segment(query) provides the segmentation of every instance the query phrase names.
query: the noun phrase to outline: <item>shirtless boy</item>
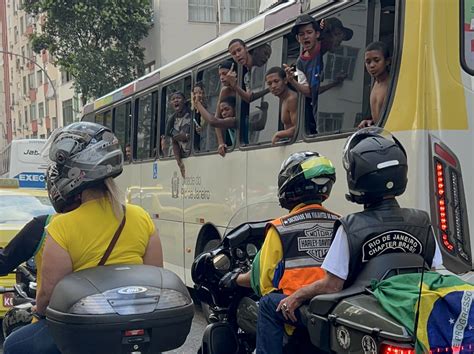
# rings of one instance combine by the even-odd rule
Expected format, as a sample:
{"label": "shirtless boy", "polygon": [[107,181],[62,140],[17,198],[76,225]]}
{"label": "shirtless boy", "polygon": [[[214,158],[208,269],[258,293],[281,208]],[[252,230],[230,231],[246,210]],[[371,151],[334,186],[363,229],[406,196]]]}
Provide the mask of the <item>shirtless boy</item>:
{"label": "shirtless boy", "polygon": [[374,81],[370,96],[371,119],[366,119],[361,122],[357,128],[361,128],[372,125],[377,124],[380,118],[382,112],[381,112],[388,95],[388,87],[390,79],[389,72],[390,59],[387,45],[382,42],[373,42],[367,46],[365,53],[365,67],[369,74],[373,77]]}
{"label": "shirtless boy", "polygon": [[296,127],[297,117],[297,93],[289,89],[285,70],[279,67],[272,67],[267,72],[265,76],[266,83],[272,94],[280,99],[281,109],[281,120],[285,129],[275,133],[272,139],[272,144],[275,144],[283,139],[291,139],[294,135]]}

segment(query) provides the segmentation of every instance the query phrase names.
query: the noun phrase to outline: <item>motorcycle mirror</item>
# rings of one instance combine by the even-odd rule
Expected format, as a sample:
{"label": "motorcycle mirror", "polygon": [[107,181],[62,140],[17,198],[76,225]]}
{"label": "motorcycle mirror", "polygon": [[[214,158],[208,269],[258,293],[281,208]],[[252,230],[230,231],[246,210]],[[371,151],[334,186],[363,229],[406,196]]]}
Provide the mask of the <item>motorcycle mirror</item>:
{"label": "motorcycle mirror", "polygon": [[219,254],[213,258],[213,264],[215,269],[221,271],[228,271],[230,268],[231,264],[230,260],[228,256],[224,254]]}
{"label": "motorcycle mirror", "polygon": [[255,257],[258,251],[257,247],[254,244],[250,243],[248,245],[247,243],[246,249],[247,255],[252,258]]}

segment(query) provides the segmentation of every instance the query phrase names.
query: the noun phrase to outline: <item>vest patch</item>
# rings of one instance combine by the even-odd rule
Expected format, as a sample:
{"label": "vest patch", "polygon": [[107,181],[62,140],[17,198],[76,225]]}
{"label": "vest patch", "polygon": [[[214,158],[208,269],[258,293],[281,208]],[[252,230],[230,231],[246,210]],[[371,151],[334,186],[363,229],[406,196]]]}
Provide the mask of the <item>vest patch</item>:
{"label": "vest patch", "polygon": [[296,223],[299,222],[307,220],[313,220],[317,219],[324,220],[336,220],[339,218],[335,215],[324,211],[317,211],[311,210],[313,211],[308,211],[299,213],[295,215],[287,216],[289,217],[282,218],[282,223],[284,226],[288,226]]}
{"label": "vest patch", "polygon": [[421,242],[414,236],[404,231],[396,230],[392,230],[373,237],[365,242],[362,246],[362,262],[366,262],[375,257],[385,253],[408,253],[421,254],[423,249]]}
{"label": "vest patch", "polygon": [[314,227],[305,231],[305,237],[298,237],[298,251],[307,253],[311,257],[319,263],[321,263],[328,252],[331,243],[332,235],[332,227],[324,227],[320,225],[315,225]]}

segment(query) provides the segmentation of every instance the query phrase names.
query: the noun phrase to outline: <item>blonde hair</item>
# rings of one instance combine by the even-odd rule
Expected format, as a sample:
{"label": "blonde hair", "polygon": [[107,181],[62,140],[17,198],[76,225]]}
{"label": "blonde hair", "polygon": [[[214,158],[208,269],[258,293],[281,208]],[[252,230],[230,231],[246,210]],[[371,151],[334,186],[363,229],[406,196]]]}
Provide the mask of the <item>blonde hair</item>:
{"label": "blonde hair", "polygon": [[118,187],[115,181],[112,177],[110,177],[106,179],[105,178],[104,183],[106,187],[106,194],[111,203],[114,214],[119,221],[123,218],[123,207],[125,204],[125,197],[122,191]]}

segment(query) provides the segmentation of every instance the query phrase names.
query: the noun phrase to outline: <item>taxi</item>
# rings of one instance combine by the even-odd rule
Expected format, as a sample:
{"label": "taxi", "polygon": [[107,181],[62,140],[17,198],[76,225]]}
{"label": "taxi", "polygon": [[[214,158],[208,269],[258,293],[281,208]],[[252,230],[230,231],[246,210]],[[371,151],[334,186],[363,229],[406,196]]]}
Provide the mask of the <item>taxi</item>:
{"label": "taxi", "polygon": [[[51,206],[46,189],[41,189],[19,188],[19,181],[15,179],[0,178],[0,248],[5,247],[9,242],[23,227],[27,223],[35,216],[55,213],[54,208]],[[13,295],[8,293],[0,296],[0,319],[4,316],[8,308],[12,306],[11,300]],[[0,277],[0,286],[9,287],[15,285],[15,274],[9,274],[8,276]]]}

